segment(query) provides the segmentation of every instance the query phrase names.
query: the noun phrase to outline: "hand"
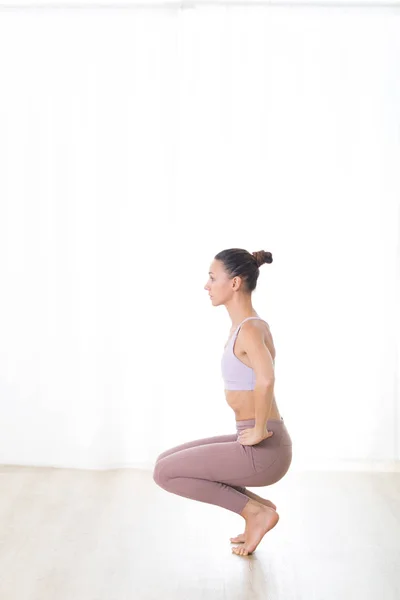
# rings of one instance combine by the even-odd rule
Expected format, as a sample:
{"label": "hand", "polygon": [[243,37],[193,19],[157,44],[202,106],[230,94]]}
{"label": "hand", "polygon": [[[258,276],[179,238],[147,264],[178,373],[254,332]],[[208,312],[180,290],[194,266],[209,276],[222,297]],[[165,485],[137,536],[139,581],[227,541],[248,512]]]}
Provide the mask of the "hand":
{"label": "hand", "polygon": [[274,431],[268,431],[262,432],[258,431],[254,428],[244,429],[238,436],[238,441],[243,445],[254,445],[272,436]]}

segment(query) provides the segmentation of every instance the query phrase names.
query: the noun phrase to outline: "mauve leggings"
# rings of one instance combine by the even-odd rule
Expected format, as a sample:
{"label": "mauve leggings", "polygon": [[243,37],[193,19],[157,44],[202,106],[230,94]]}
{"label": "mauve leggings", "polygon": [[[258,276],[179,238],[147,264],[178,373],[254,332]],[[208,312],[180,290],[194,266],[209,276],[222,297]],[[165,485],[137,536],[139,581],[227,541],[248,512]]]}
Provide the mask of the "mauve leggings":
{"label": "mauve leggings", "polygon": [[249,499],[245,492],[245,486],[257,487],[270,485],[280,480],[289,469],[292,458],[292,442],[283,419],[268,419],[267,429],[274,432],[272,436],[253,446],[242,445],[238,440],[238,434],[241,430],[254,427],[255,419],[236,421],[237,433],[195,440],[172,448],[160,454],[157,459],[153,474],[154,481],[162,488],[172,493],[202,502],[218,505],[240,515]]}

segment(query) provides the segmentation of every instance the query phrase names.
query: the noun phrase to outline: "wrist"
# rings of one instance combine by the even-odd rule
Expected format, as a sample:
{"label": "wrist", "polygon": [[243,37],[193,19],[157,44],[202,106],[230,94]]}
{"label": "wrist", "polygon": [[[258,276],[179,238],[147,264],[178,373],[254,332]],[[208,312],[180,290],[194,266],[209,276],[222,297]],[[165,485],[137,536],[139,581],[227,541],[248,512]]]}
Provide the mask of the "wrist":
{"label": "wrist", "polygon": [[256,426],[254,427],[255,433],[257,433],[259,435],[263,435],[265,434],[267,429],[265,424],[265,426]]}

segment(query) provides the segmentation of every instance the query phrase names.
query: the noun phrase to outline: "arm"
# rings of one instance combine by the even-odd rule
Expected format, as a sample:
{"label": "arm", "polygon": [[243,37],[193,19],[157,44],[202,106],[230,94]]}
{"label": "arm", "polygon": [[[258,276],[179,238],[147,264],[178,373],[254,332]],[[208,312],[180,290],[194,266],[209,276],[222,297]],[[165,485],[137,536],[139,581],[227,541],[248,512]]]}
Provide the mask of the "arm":
{"label": "arm", "polygon": [[254,389],[255,399],[255,430],[259,433],[264,434],[266,430],[267,421],[271,411],[274,393],[274,381],[268,382],[262,385],[257,383]]}
{"label": "arm", "polygon": [[256,381],[254,390],[255,398],[255,429],[261,433],[265,433],[267,421],[272,407],[274,392],[275,375],[272,357],[264,341],[264,334],[254,322],[248,321],[242,328],[242,336],[243,348],[248,356],[251,366],[254,371]]}

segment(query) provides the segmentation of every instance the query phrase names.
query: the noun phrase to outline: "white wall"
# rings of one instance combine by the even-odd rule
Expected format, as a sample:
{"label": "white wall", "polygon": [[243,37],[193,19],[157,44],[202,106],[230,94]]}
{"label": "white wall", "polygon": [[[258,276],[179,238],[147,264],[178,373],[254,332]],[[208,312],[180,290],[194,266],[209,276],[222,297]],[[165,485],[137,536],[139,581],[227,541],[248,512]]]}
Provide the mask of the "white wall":
{"label": "white wall", "polygon": [[228,246],[273,252],[274,263],[263,266],[253,299],[256,310],[270,323],[277,350],[277,402],[293,439],[294,468],[352,463],[391,469],[400,458],[399,362],[400,238],[399,183],[400,69],[400,11],[392,8],[261,7],[220,7],[195,10],[27,9],[0,12],[0,279],[0,463],[98,468],[133,465],[150,467],[160,451],[188,440],[235,431],[234,415],[225,402],[219,362],[231,323],[224,307],[213,309],[203,288],[213,256]]}

